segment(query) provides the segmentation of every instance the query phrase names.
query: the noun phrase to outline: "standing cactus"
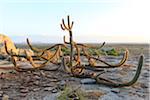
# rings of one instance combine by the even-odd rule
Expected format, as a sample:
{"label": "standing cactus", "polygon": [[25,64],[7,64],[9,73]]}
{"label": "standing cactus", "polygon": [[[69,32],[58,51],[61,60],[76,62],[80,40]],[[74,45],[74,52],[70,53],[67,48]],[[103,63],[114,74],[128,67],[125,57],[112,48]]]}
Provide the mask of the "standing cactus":
{"label": "standing cactus", "polygon": [[63,31],[67,30],[69,32],[70,42],[70,62],[69,66],[71,66],[72,68],[73,64],[72,65],[73,57],[73,42],[72,29],[74,21],[73,23],[73,20],[70,24],[70,19],[68,15],[67,17],[68,25],[65,24],[64,19],[62,19],[62,23],[61,26],[62,30],[65,30]]}

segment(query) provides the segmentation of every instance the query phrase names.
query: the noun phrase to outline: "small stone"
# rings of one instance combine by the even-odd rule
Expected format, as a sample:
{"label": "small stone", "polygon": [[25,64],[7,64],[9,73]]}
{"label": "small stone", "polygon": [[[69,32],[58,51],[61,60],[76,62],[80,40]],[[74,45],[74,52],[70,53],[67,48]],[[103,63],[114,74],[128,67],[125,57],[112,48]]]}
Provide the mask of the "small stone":
{"label": "small stone", "polygon": [[[123,100],[121,97],[116,94],[112,92],[110,92],[105,95],[100,96],[99,100]],[[129,100],[129,99],[125,99],[128,100]],[[132,100],[134,100],[133,98]],[[136,98],[135,100],[137,100]],[[132,99],[130,99],[130,100],[131,100]]]}
{"label": "small stone", "polygon": [[4,89],[7,89],[11,86],[5,85],[0,88]]}
{"label": "small stone", "polygon": [[52,87],[54,85],[50,84],[44,84],[41,86],[46,87]]}
{"label": "small stone", "polygon": [[41,70],[40,69],[40,73],[42,76],[46,76],[46,74]]}
{"label": "small stone", "polygon": [[27,82],[32,82],[31,77],[30,76],[26,76],[24,82],[29,83]]}
{"label": "small stone", "polygon": [[141,83],[141,87],[144,88],[149,88],[148,84]]}
{"label": "small stone", "polygon": [[40,90],[40,88],[34,88],[33,91],[35,92]]}
{"label": "small stone", "polygon": [[34,81],[33,84],[35,85],[39,85],[41,83],[38,81]]}
{"label": "small stone", "polygon": [[44,88],[44,91],[50,91],[54,89],[53,87],[48,87]]}
{"label": "small stone", "polygon": [[34,75],[40,75],[40,73],[38,72],[33,72]]}
{"label": "small stone", "polygon": [[141,75],[146,78],[150,76],[148,72],[144,73]]}
{"label": "small stone", "polygon": [[27,89],[21,89],[20,92],[22,93],[26,93],[30,91]]}
{"label": "small stone", "polygon": [[58,85],[58,87],[60,90],[64,90],[66,85],[66,82],[65,81],[61,81]]}
{"label": "small stone", "polygon": [[42,79],[40,77],[36,75],[35,77],[34,75],[34,79],[38,80]]}
{"label": "small stone", "polygon": [[20,89],[25,89],[27,87],[21,86],[20,85]]}
{"label": "small stone", "polygon": [[60,80],[56,79],[50,79],[50,82],[58,82]]}
{"label": "small stone", "polygon": [[95,79],[87,78],[86,79],[82,79],[80,82],[82,83],[80,84],[91,84],[96,82],[96,80]]}
{"label": "small stone", "polygon": [[119,93],[120,91],[120,90],[116,88],[117,89],[112,89],[111,92],[115,93]]}
{"label": "small stone", "polygon": [[99,97],[103,95],[104,95],[104,93],[99,91],[93,90],[89,91],[91,92],[87,92],[88,95],[92,97]]}
{"label": "small stone", "polygon": [[20,96],[23,97],[27,96],[27,94],[25,93],[21,93]]}
{"label": "small stone", "polygon": [[68,97],[73,99],[74,100],[80,100],[77,94],[73,93],[69,95],[68,96]]}
{"label": "small stone", "polygon": [[63,80],[59,82],[59,85],[66,85],[66,82]]}
{"label": "small stone", "polygon": [[2,91],[0,91],[0,96],[1,98],[4,92]]}
{"label": "small stone", "polygon": [[9,96],[5,94],[4,94],[2,98],[2,100],[9,100]]}
{"label": "small stone", "polygon": [[53,93],[57,93],[58,91],[58,89],[54,88],[54,90],[53,88],[51,92]]}

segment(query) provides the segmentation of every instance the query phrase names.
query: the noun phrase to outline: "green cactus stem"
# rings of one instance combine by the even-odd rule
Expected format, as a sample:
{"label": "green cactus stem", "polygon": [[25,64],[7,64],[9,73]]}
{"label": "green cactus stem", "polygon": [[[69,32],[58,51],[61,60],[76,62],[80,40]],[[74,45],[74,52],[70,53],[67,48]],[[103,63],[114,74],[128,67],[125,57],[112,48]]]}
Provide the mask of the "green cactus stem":
{"label": "green cactus stem", "polygon": [[113,87],[121,87],[130,86],[134,84],[138,79],[140,75],[143,64],[143,61],[144,57],[142,54],[139,59],[139,61],[138,65],[137,70],[132,80],[128,82],[124,83],[113,83],[115,82],[111,83],[113,82],[107,82],[105,79],[105,82],[100,79],[102,78],[99,78],[99,75],[96,77],[95,78],[98,84],[101,84]]}

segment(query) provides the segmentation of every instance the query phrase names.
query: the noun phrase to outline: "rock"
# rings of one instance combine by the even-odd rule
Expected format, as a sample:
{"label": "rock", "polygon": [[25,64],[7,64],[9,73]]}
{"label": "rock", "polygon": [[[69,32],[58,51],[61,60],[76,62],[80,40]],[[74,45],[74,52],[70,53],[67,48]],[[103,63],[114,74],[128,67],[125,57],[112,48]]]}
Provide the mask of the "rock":
{"label": "rock", "polygon": [[[121,100],[149,100],[149,99],[146,99],[141,96],[138,95],[136,94],[132,94],[132,93],[129,94],[128,95],[122,95],[122,99]],[[118,100],[118,99],[115,99]],[[119,100],[120,100],[120,99]]]}
{"label": "rock", "polygon": [[21,93],[20,96],[22,97],[26,97],[27,95],[27,93]]}
{"label": "rock", "polygon": [[50,79],[50,82],[58,82],[60,80],[56,79]]}
{"label": "rock", "polygon": [[9,85],[5,85],[0,88],[5,89],[7,89],[11,87]]}
{"label": "rock", "polygon": [[148,78],[150,76],[149,73],[150,72],[146,72],[142,74],[143,77]]}
{"label": "rock", "polygon": [[55,88],[50,91],[53,93],[57,93],[59,91],[57,90],[59,89]]}
{"label": "rock", "polygon": [[71,77],[67,80],[70,81],[79,81],[80,79],[75,77]]}
{"label": "rock", "polygon": [[35,77],[34,75],[34,79],[39,80],[42,78],[36,75]]}
{"label": "rock", "polygon": [[76,93],[72,93],[68,95],[69,98],[73,100],[80,100],[80,99]]}
{"label": "rock", "polygon": [[149,63],[150,61],[150,59],[148,57],[147,59],[145,58],[146,59],[145,62],[145,63]]}
{"label": "rock", "polygon": [[52,87],[54,85],[50,84],[46,84],[46,83],[41,86],[43,87]]}
{"label": "rock", "polygon": [[53,93],[53,94],[45,96],[42,100],[57,100],[57,97],[61,94],[59,93]]}
{"label": "rock", "polygon": [[2,100],[9,100],[9,96],[5,94],[4,94],[2,98]]}
{"label": "rock", "polygon": [[117,88],[114,88],[110,91],[114,93],[119,93],[121,91]]}
{"label": "rock", "polygon": [[40,74],[45,77],[46,77],[46,73],[42,70],[40,70]]}
{"label": "rock", "polygon": [[35,92],[40,90],[40,88],[34,88],[33,91]]}
{"label": "rock", "polygon": [[4,60],[9,56],[6,55],[0,54],[0,60]]}
{"label": "rock", "polygon": [[18,87],[21,89],[25,89],[27,87],[22,86]]}
{"label": "rock", "polygon": [[0,96],[1,98],[4,92],[2,91],[0,91]]}
{"label": "rock", "polygon": [[26,76],[23,81],[25,82],[23,83],[27,83],[32,82],[32,80],[30,76]]}
{"label": "rock", "polygon": [[33,72],[34,75],[39,76],[40,76],[40,72]]}
{"label": "rock", "polygon": [[80,80],[81,84],[89,84],[96,83],[96,80],[94,79],[88,78],[84,78],[86,79],[82,79],[81,82]]}
{"label": "rock", "polygon": [[149,88],[148,84],[141,83],[141,87],[145,89],[145,88]]}
{"label": "rock", "polygon": [[27,88],[25,89],[21,89],[20,92],[23,93],[28,93],[29,91]]}
{"label": "rock", "polygon": [[93,97],[99,97],[103,95],[104,95],[104,93],[100,91],[94,90],[89,90],[87,93],[88,96]]}
{"label": "rock", "polygon": [[47,87],[43,89],[45,90],[43,91],[50,91],[54,89],[54,87]]}
{"label": "rock", "polygon": [[60,81],[60,83],[58,84],[58,88],[61,90],[64,90],[66,85],[66,82],[64,80]]}
{"label": "rock", "polygon": [[[100,100],[124,100],[122,98],[112,92],[107,93],[106,95],[102,95],[99,99]],[[129,99],[125,99],[128,100],[129,100]],[[130,99],[130,100],[131,100],[132,99]],[[135,98],[135,100],[136,100],[136,99]]]}
{"label": "rock", "polygon": [[33,84],[38,86],[40,83],[39,81],[34,81]]}
{"label": "rock", "polygon": [[59,82],[59,85],[66,85],[66,81],[63,80]]}

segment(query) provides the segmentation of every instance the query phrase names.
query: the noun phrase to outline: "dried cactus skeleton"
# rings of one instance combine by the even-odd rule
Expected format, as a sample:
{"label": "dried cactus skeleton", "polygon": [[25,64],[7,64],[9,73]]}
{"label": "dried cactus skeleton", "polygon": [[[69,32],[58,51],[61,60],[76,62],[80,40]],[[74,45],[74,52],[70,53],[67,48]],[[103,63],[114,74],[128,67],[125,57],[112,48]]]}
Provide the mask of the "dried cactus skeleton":
{"label": "dried cactus skeleton", "polygon": [[[65,72],[66,72],[75,77],[87,77],[94,78],[98,84],[104,84],[104,85],[116,87],[129,86],[135,83],[139,77],[143,63],[143,55],[140,56],[138,67],[135,75],[133,79],[130,81],[126,83],[117,83],[107,79],[100,77],[103,73],[105,73],[104,69],[110,68],[114,68],[121,67],[127,60],[129,51],[126,48],[123,57],[119,63],[117,64],[110,64],[110,63],[103,60],[102,60],[98,54],[94,55],[93,55],[86,49],[91,49],[96,50],[102,48],[105,44],[105,42],[101,45],[98,47],[89,46],[81,43],[76,43],[73,39],[73,35],[72,30],[74,22],[70,22],[70,18],[71,17],[67,16],[67,23],[66,25],[64,19],[62,19],[62,24],[60,24],[62,30],[64,31],[68,31],[69,33],[69,42],[66,41],[64,35],[64,43],[62,44],[57,44],[45,49],[39,49],[32,46],[29,40],[30,39],[27,39],[27,43],[30,48],[34,53],[34,55],[30,55],[29,53],[25,51],[25,55],[18,54],[14,52],[12,51],[14,50],[8,50],[7,41],[3,44],[5,44],[5,49],[8,55],[10,55],[12,59],[12,63],[14,64],[16,70],[19,71],[29,70],[33,70],[37,68],[42,68],[48,64],[51,63],[58,65],[60,65],[55,69],[51,69],[54,70],[58,70],[59,66],[62,65],[63,65]],[[20,66],[22,65],[18,65],[16,60],[15,57],[22,57],[26,59],[27,59],[32,66],[32,68],[28,69],[22,69]],[[69,55],[65,55],[62,49],[64,48],[69,49],[70,49]],[[87,59],[88,63],[86,64],[82,61],[81,57],[83,57]],[[36,61],[38,57],[38,60],[42,61],[42,63],[37,63]],[[101,65],[96,62],[100,62],[104,64],[105,65]],[[99,74],[95,73],[95,71],[99,71],[100,72]],[[85,71],[87,70],[90,70],[90,72]]]}

